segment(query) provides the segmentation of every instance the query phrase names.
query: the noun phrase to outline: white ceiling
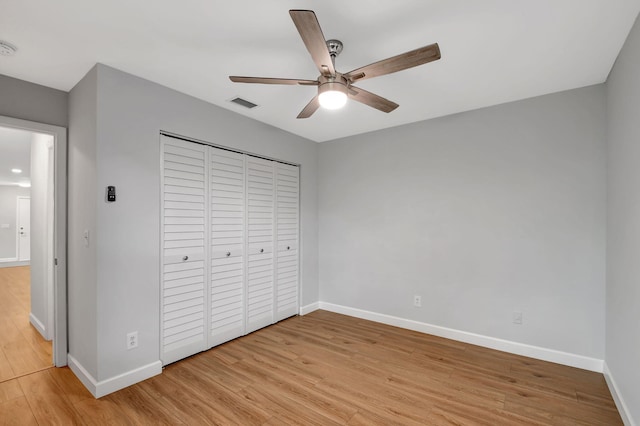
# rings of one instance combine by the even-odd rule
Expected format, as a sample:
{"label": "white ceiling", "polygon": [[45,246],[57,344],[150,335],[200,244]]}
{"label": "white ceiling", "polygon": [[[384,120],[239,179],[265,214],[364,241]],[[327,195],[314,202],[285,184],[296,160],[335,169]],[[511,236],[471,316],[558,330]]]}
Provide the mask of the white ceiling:
{"label": "white ceiling", "polygon": [[[26,183],[30,182],[30,158],[31,144],[34,134],[30,132],[22,130],[0,127],[0,185],[16,185],[19,183]],[[23,173],[15,174],[10,171],[15,168],[21,169]]]}
{"label": "white ceiling", "polygon": [[[0,57],[0,73],[63,90],[69,91],[96,62],[104,63],[318,142],[526,98],[604,82],[640,9],[640,0],[403,0],[298,1],[124,0],[95,1],[77,0],[2,0],[0,14],[0,38],[18,46],[19,52],[13,57]],[[315,79],[318,73],[289,16],[288,9],[314,9],[326,38],[339,38],[345,46],[335,68],[343,72],[438,41],[443,59],[420,67],[361,82],[359,86],[401,104],[389,115],[351,101],[340,111],[320,110],[308,120],[296,120],[296,115],[315,94],[315,87],[233,84],[228,79],[229,75]],[[237,95],[261,106],[250,111],[227,101]]]}

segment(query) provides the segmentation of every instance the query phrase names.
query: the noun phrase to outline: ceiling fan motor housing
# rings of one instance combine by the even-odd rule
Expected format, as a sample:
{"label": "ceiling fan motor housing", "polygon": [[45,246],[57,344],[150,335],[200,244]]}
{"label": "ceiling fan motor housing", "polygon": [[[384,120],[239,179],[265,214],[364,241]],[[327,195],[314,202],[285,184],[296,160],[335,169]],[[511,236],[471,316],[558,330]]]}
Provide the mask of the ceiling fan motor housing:
{"label": "ceiling fan motor housing", "polygon": [[318,89],[318,98],[321,105],[328,109],[337,109],[343,106],[346,102],[348,95],[348,80],[341,74],[337,72],[335,76],[320,76],[318,79],[319,84]]}
{"label": "ceiling fan motor housing", "polygon": [[318,79],[319,83],[318,94],[320,94],[329,91],[336,91],[344,93],[345,95],[348,94],[348,82],[346,78],[340,73],[336,72],[336,76],[320,76]]}

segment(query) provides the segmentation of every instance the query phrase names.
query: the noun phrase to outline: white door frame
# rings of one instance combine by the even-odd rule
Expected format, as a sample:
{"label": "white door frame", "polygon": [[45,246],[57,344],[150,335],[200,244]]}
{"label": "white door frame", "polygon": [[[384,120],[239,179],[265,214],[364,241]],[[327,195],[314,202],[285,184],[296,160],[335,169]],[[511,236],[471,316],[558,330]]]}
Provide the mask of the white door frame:
{"label": "white door frame", "polygon": [[67,128],[8,117],[0,115],[0,126],[51,135],[54,141],[54,243],[53,251],[54,255],[53,300],[53,362],[55,366],[60,367],[67,365],[68,344],[67,313],[67,190]]}

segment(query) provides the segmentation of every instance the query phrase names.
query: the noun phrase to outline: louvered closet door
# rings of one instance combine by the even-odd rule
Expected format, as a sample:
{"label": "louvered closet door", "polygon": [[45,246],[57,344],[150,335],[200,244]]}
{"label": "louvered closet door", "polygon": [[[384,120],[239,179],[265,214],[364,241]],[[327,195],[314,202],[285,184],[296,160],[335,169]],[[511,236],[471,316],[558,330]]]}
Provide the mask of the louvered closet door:
{"label": "louvered closet door", "polygon": [[247,283],[247,323],[246,334],[273,323],[274,305],[273,301],[274,293],[274,259],[273,255],[274,241],[274,162],[252,157],[246,155],[247,181]]}
{"label": "louvered closet door", "polygon": [[161,346],[161,358],[164,364],[170,363],[203,350],[207,349],[207,325],[205,314],[207,307],[206,282],[205,278],[207,265],[205,238],[207,230],[206,215],[206,180],[207,156],[206,147],[200,145],[162,136],[162,225]]}
{"label": "louvered closet door", "polygon": [[210,292],[211,300],[210,325],[210,346],[214,346],[243,335],[245,315],[245,258],[244,254],[245,236],[245,155],[215,148],[210,148],[210,174],[211,266]]}
{"label": "louvered closet door", "polygon": [[276,282],[275,309],[276,322],[297,314],[299,309],[298,298],[299,250],[299,167],[276,163],[276,242],[275,277]]}

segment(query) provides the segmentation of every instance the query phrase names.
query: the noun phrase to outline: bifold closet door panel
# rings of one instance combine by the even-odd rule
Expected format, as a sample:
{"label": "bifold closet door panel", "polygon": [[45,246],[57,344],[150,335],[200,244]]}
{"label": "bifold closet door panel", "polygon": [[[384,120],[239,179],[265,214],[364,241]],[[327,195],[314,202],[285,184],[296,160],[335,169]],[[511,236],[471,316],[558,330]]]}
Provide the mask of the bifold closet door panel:
{"label": "bifold closet door panel", "polygon": [[276,322],[297,314],[299,310],[298,296],[299,288],[298,284],[299,278],[299,173],[299,167],[276,163],[276,244],[275,287],[276,293],[275,298]]}
{"label": "bifold closet door panel", "polygon": [[245,306],[245,158],[243,154],[210,147],[209,155],[210,169],[209,169],[211,241],[210,318],[210,346],[221,344],[244,334]]}
{"label": "bifold closet door panel", "polygon": [[246,155],[247,179],[247,312],[247,328],[244,332],[248,333],[273,323],[274,319],[274,202],[275,195],[274,180],[274,162],[253,157]]}
{"label": "bifold closet door panel", "polygon": [[208,324],[204,318],[207,306],[206,283],[206,269],[208,265],[205,240],[207,231],[206,215],[207,197],[207,184],[206,180],[207,156],[206,147],[200,145],[162,136],[161,142],[162,150],[162,195],[162,229],[161,242],[162,246],[161,285],[161,359],[165,365],[206,349]]}

